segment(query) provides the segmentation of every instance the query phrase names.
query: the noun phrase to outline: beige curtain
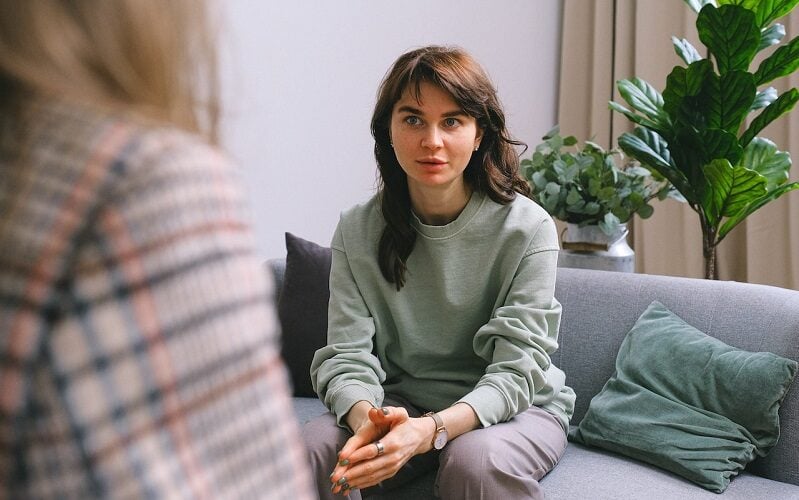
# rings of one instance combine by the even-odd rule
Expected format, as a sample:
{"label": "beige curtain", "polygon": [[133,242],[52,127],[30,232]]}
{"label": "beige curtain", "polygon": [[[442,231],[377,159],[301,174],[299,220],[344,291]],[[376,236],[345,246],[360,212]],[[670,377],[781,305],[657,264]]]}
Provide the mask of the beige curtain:
{"label": "beige curtain", "polygon": [[[625,117],[609,111],[607,104],[610,99],[624,103],[616,94],[614,81],[635,76],[643,78],[661,91],[665,85],[665,78],[674,65],[682,63],[672,48],[671,36],[685,37],[701,50],[695,27],[696,14],[682,0],[564,0],[562,31],[562,46],[558,119],[563,133],[594,141],[606,147],[616,146],[618,135],[633,128]],[[741,224],[720,244],[717,263],[720,279],[766,284],[799,289],[799,191],[794,191],[761,209]],[[655,214],[649,219],[632,221],[632,243],[636,253],[637,272],[694,277],[704,277],[701,235],[698,217],[687,205],[668,200],[655,203]],[[779,119],[759,135],[775,140],[780,149],[789,150],[795,163],[799,163],[799,107],[790,114]],[[799,11],[779,21],[786,26],[786,41],[799,34]],[[777,82],[778,91],[799,86],[799,77],[795,75]],[[799,180],[799,166],[793,166],[791,180]]]}

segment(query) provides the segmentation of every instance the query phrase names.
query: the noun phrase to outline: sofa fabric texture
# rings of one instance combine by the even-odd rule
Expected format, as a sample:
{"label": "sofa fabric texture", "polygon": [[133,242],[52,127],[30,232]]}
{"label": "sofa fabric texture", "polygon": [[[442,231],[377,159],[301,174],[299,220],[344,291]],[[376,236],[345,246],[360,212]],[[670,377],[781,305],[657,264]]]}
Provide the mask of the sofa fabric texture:
{"label": "sofa fabric texture", "polygon": [[[733,347],[752,352],[768,352],[794,361],[799,360],[799,292],[761,285],[637,274],[561,268],[558,272],[556,296],[563,306],[559,348],[552,356],[552,361],[565,371],[568,383],[577,393],[573,429],[580,424],[593,397],[599,393],[613,374],[620,346],[641,315],[653,301],[658,301],[692,327]],[[623,499],[719,498],[716,494],[670,472],[622,455],[572,442],[560,462],[541,482],[549,499]],[[779,409],[780,437],[767,456],[755,459],[732,481],[724,493],[724,499],[799,498],[799,391],[795,382],[788,390]],[[319,252],[296,253],[290,270],[285,259],[272,259],[267,266],[278,282],[279,301],[284,309],[292,307],[289,301],[303,300],[295,310],[300,310],[304,322],[320,325],[327,312],[327,278],[318,268],[320,258],[324,269],[325,247],[316,246]],[[290,366],[300,358],[287,359],[297,387],[304,377],[309,380],[310,359],[320,338],[326,337],[326,330],[312,333],[283,324],[284,341],[311,351],[307,354],[308,366]],[[432,498],[435,475],[431,473],[383,498]],[[327,410],[316,397],[294,397],[297,418],[303,423]],[[305,274],[305,290],[279,286],[284,281],[290,283],[295,272]],[[288,338],[295,335],[310,335],[303,339]]]}

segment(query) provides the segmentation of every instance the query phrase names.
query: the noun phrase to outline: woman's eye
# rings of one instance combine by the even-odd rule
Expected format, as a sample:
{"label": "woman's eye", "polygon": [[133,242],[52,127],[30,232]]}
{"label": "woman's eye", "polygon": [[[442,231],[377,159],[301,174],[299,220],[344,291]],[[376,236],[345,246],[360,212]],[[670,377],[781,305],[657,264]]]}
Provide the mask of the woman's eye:
{"label": "woman's eye", "polygon": [[444,122],[445,126],[449,128],[455,127],[460,124],[459,120],[455,118],[446,118]]}
{"label": "woman's eye", "polygon": [[409,125],[414,126],[421,124],[421,121],[419,117],[413,116],[409,116],[404,119],[405,123]]}

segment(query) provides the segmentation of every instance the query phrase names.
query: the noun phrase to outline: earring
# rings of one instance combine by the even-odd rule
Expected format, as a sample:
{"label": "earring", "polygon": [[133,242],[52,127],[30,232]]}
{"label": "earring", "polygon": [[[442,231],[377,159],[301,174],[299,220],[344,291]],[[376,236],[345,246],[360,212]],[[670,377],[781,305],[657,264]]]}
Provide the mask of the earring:
{"label": "earring", "polygon": [[474,151],[477,152],[479,148],[479,144],[475,146]]}

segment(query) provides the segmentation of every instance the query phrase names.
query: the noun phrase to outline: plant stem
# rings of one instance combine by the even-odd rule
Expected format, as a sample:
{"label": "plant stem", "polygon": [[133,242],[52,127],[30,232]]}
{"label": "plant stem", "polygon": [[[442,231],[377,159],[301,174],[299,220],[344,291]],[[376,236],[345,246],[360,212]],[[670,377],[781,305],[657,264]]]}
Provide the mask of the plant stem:
{"label": "plant stem", "polygon": [[701,225],[703,237],[703,255],[705,263],[705,279],[718,280],[718,273],[716,266],[717,246],[719,242],[716,240],[717,228],[711,225],[703,213],[699,211]]}
{"label": "plant stem", "polygon": [[699,215],[699,223],[702,227],[702,255],[705,259],[705,279],[711,280],[715,280],[719,279],[719,273],[716,267],[716,248],[719,243],[716,239],[718,232],[718,228],[714,225],[710,223],[701,207],[697,207],[691,206]]}
{"label": "plant stem", "polygon": [[705,263],[705,278],[707,279],[718,280],[718,272],[716,266],[716,258],[717,250],[715,246],[709,249],[704,251]]}

